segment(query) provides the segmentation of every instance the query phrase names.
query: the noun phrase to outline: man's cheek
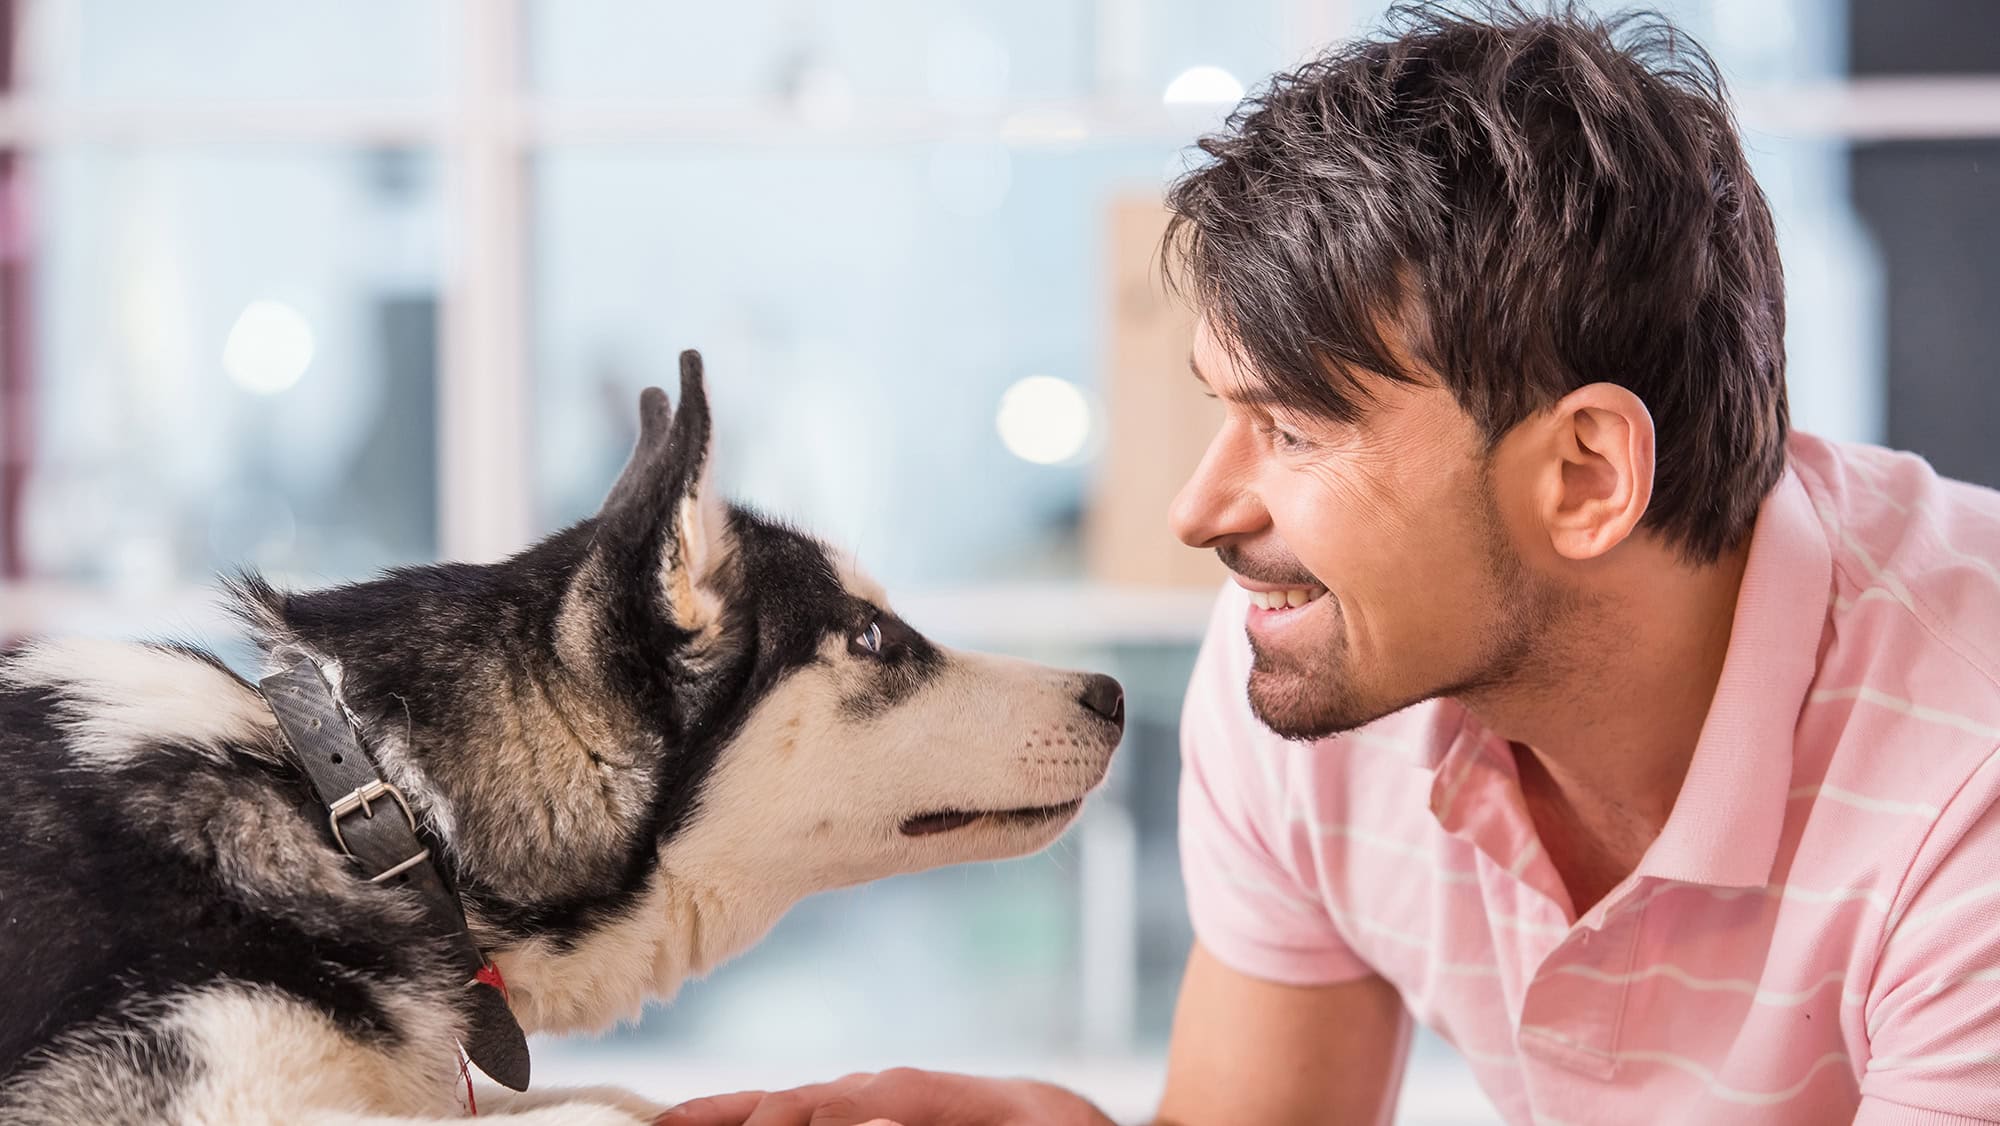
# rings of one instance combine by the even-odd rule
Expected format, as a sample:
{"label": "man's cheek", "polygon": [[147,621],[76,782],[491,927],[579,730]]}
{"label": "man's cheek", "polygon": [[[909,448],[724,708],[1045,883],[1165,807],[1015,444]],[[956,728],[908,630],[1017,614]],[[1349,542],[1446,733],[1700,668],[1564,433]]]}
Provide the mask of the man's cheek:
{"label": "man's cheek", "polygon": [[1364,565],[1370,554],[1379,554],[1382,545],[1377,537],[1352,527],[1341,512],[1311,506],[1272,509],[1274,531],[1294,557],[1322,586],[1337,592],[1355,576],[1356,568]]}

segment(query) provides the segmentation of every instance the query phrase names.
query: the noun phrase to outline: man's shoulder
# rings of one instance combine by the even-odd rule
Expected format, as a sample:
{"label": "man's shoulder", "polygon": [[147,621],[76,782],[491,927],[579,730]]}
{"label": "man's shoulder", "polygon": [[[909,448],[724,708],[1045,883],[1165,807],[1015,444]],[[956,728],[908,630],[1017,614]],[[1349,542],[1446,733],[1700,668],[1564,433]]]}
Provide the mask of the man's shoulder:
{"label": "man's shoulder", "polygon": [[2000,528],[2000,493],[1942,477],[1919,457],[1886,449],[1800,437],[1791,444],[1790,459],[1817,511],[1833,560],[1833,583],[1817,671],[1798,724],[1803,766],[1815,762],[1800,788],[1882,809],[1936,815],[1954,801],[1985,800],[1964,792],[1977,776],[1989,772],[2000,742]]}
{"label": "man's shoulder", "polygon": [[[1789,462],[1802,481],[1825,533],[1835,572],[1829,613],[1833,640],[1821,666],[1863,666],[1880,677],[1904,678],[1921,671],[1955,696],[1984,695],[1993,706],[1994,723],[2000,726],[2000,492],[1941,476],[1922,457],[1875,446],[1834,442],[1798,434],[1789,446]],[[1849,667],[1849,680],[1862,669]]]}

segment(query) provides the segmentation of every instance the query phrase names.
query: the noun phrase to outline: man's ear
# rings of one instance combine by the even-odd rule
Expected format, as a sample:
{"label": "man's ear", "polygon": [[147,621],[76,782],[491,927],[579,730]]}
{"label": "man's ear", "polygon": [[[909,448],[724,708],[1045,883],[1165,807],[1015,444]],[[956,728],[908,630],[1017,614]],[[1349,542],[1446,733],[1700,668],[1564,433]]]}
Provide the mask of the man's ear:
{"label": "man's ear", "polygon": [[701,633],[719,620],[720,598],[710,585],[729,549],[727,510],[712,484],[713,433],[699,352],[682,352],[680,408],[675,411],[660,388],[647,388],[640,397],[640,436],[630,459],[609,493],[598,514],[598,542],[608,550],[614,574],[642,576],[657,583],[662,608],[678,628]]}
{"label": "man's ear", "polygon": [[1541,442],[1537,513],[1557,554],[1576,561],[1597,558],[1626,540],[1639,525],[1649,507],[1654,479],[1654,429],[1649,410],[1632,391],[1611,383],[1591,383],[1564,396],[1540,422]]}

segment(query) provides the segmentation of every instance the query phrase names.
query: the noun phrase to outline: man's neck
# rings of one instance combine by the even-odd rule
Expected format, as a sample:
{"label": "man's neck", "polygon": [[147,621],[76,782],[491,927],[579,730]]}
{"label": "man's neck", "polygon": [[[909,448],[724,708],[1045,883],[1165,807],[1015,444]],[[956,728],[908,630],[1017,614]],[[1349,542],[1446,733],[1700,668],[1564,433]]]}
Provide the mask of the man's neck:
{"label": "man's neck", "polygon": [[1666,823],[1693,756],[1723,669],[1748,548],[1740,548],[1710,567],[1690,568],[1653,545],[1631,545],[1638,549],[1596,575],[1584,611],[1555,640],[1563,649],[1541,662],[1532,678],[1464,700],[1488,727],[1513,743],[1524,801],[1546,851],[1569,889],[1572,909],[1579,917],[1630,873]]}

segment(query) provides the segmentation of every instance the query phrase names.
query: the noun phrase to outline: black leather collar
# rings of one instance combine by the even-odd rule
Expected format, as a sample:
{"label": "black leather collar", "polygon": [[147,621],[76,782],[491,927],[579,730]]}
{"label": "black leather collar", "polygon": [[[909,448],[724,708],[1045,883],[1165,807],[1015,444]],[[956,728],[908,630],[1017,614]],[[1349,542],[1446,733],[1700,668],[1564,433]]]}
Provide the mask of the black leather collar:
{"label": "black leather collar", "polygon": [[259,687],[290,746],[327,810],[333,844],[356,862],[369,881],[414,897],[423,907],[426,926],[449,947],[470,991],[470,1022],[462,1046],[469,1059],[491,1078],[516,1092],[528,1089],[530,1062],[525,1037],[499,988],[478,976],[488,965],[467,927],[462,905],[419,835],[417,822],[401,791],[382,778],[375,763],[316,664],[303,659],[290,668],[260,680]]}

